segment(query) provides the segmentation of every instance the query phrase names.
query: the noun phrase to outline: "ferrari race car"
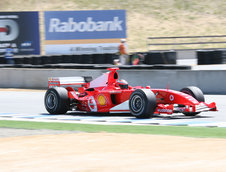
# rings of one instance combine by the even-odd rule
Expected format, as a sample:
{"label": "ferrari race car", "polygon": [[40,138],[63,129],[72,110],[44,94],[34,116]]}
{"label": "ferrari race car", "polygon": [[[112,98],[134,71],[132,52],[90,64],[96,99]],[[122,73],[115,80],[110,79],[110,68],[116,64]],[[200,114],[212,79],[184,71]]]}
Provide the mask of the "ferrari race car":
{"label": "ferrari race car", "polygon": [[176,91],[168,89],[153,89],[148,86],[144,87],[140,86],[131,87],[125,80],[119,80],[119,76],[117,72],[118,68],[108,68],[109,72],[105,73],[92,81],[92,77],[53,77],[49,78],[48,85],[49,88],[45,95],[44,101],[46,109],[50,114],[64,114],[68,111],[79,111],[105,113],[130,113],[137,118],[148,118],[152,117],[154,113],[163,114],[182,113],[187,116],[194,116],[204,111],[215,111],[217,110],[215,102],[209,104],[205,103],[203,92],[198,88],[193,86],[184,88],[179,91]]}

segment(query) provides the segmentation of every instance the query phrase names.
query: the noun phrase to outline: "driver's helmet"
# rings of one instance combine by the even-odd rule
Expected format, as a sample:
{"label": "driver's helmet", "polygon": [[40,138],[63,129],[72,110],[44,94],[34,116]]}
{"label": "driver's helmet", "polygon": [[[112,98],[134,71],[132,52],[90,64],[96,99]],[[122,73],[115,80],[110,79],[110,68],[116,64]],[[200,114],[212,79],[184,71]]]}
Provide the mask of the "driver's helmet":
{"label": "driver's helmet", "polygon": [[122,89],[128,89],[128,82],[122,79],[123,80],[118,80],[117,82],[117,86],[118,86]]}

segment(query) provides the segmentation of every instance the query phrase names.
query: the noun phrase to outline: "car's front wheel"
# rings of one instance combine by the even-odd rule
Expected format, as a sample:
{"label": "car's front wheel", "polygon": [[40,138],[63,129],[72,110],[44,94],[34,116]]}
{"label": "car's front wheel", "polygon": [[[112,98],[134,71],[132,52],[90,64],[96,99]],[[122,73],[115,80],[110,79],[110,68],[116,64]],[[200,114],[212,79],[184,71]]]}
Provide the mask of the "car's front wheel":
{"label": "car's front wheel", "polygon": [[[205,100],[203,92],[199,88],[194,86],[189,86],[191,87],[186,87],[180,90],[180,91],[193,97],[198,101],[201,102],[205,102]],[[201,112],[184,112],[183,114],[187,116],[194,116],[200,113]]]}
{"label": "car's front wheel", "polygon": [[69,102],[70,102],[68,97],[68,93],[66,89],[62,87],[56,87],[48,89],[45,95],[44,101],[46,110],[51,114],[65,114],[69,109]]}
{"label": "car's front wheel", "polygon": [[131,95],[129,101],[129,106],[131,114],[135,116],[137,118],[150,118],[153,114],[154,113],[157,106],[155,94],[150,90],[148,89],[136,89]]}

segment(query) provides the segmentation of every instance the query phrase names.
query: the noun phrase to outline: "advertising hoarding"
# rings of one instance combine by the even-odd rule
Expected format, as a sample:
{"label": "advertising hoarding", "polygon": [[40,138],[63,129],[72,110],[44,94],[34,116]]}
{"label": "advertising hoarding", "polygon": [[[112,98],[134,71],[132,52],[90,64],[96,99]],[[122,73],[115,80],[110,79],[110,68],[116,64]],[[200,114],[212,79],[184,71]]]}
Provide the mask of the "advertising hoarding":
{"label": "advertising hoarding", "polygon": [[94,10],[92,11],[47,11],[44,13],[45,23],[45,48],[46,54],[84,54],[107,53],[114,53],[118,51],[117,47],[119,43],[121,38],[126,38],[126,10]]}
{"label": "advertising hoarding", "polygon": [[4,55],[5,51],[8,46],[12,47],[15,55],[25,55],[36,54],[40,54],[40,45],[39,24],[39,17],[38,12],[0,12],[0,55]]}

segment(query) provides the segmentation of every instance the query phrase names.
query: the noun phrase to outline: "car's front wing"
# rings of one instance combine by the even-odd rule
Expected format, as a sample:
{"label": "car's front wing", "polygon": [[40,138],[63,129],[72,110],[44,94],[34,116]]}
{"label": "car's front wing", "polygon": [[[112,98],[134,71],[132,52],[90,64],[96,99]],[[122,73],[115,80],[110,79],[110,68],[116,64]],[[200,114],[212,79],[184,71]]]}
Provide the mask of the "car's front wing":
{"label": "car's front wing", "polygon": [[209,104],[202,102],[201,102],[197,105],[175,105],[171,104],[171,105],[158,104],[155,112],[156,113],[163,114],[161,113],[165,114],[180,113],[184,113],[188,112],[192,113],[208,111],[217,111],[217,110],[215,102]]}
{"label": "car's front wing", "polygon": [[[155,112],[156,113],[161,114],[165,114],[182,113],[189,112],[193,113],[197,112],[212,111],[217,111],[216,104],[215,102],[208,104],[204,102],[200,102],[199,104],[195,105],[182,105],[166,104],[168,105],[162,104],[157,104],[157,106]],[[110,113],[130,113],[129,107],[128,102],[129,104],[129,101],[125,101],[125,102],[110,109]]]}

